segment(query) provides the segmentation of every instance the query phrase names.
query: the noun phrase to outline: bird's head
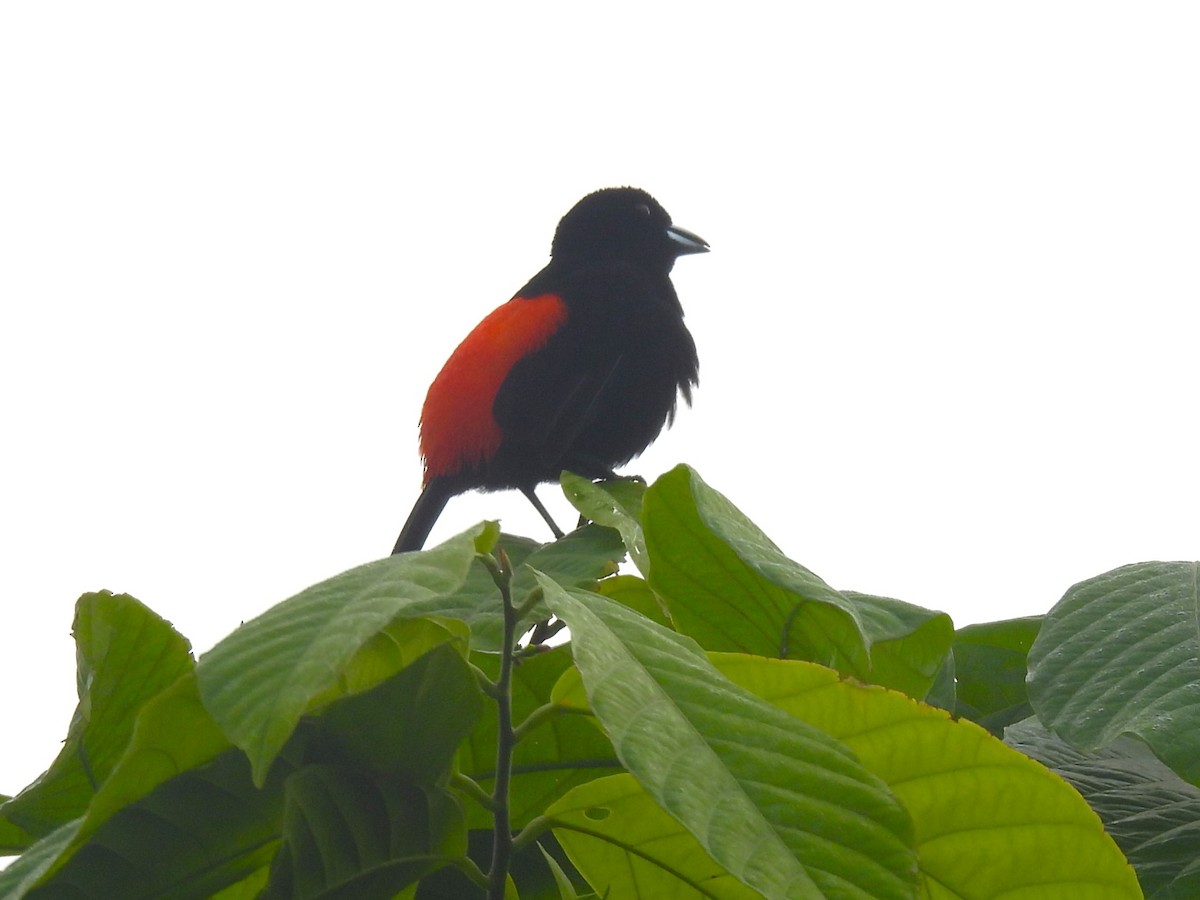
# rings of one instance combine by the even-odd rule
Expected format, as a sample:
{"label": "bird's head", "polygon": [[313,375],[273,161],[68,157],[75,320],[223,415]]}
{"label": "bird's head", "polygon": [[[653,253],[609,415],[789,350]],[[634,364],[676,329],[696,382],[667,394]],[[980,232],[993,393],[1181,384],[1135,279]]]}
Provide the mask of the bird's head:
{"label": "bird's head", "polygon": [[648,192],[632,187],[601,189],[584,197],[560,221],[552,243],[551,256],[558,261],[590,260],[603,261],[611,260],[646,265],[669,271],[678,255],[708,252],[709,246],[702,238],[673,224],[667,212]]}

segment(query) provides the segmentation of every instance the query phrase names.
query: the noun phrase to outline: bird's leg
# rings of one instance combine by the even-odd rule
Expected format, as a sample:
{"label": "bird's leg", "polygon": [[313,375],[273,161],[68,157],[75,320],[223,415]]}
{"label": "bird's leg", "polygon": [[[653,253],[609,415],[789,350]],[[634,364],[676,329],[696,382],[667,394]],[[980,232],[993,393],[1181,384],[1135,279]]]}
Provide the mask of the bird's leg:
{"label": "bird's leg", "polygon": [[[566,623],[547,619],[536,623],[528,641],[531,646],[541,644],[561,629]],[[545,507],[537,496],[533,487],[522,487],[521,491],[541,515],[552,531],[556,539],[560,539],[565,535],[554,521]]]}
{"label": "bird's leg", "polygon": [[543,518],[550,528],[556,539],[560,539],[564,536],[564,532],[559,528],[545,507],[537,496],[533,487],[521,487],[521,491]]}

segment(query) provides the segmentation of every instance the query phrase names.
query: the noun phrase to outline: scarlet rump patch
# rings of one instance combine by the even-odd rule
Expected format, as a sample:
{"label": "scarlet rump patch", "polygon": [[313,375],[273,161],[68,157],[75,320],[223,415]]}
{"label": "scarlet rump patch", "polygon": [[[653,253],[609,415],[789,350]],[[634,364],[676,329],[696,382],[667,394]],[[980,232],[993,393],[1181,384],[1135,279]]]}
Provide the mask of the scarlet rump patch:
{"label": "scarlet rump patch", "polygon": [[425,484],[433,477],[453,475],[478,465],[495,453],[504,437],[491,412],[497,392],[513,366],[520,360],[543,346],[567,318],[567,306],[556,294],[545,294],[530,298],[515,297],[486,316],[458,346],[431,385],[422,410],[420,446],[425,465]]}

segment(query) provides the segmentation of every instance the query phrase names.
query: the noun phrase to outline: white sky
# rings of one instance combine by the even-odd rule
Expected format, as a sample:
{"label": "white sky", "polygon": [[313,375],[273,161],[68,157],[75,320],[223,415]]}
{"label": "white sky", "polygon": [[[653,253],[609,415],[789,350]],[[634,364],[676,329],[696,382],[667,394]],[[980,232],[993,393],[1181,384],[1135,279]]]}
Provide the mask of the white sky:
{"label": "white sky", "polygon": [[[652,477],[687,460],[790,553],[837,587],[886,594],[950,612],[959,624],[1046,611],[1070,584],[1129,561],[1200,557],[1196,463],[1200,216],[1200,12],[1193,3],[590,4],[5,4],[0,7],[0,403],[0,550],[5,594],[0,642],[0,792],[16,792],[52,760],[75,704],[71,606],[84,590],[129,591],[173,622],[202,652],[239,623],[311,583],[388,552],[417,492],[416,419],[429,380],[464,333],[544,264],[556,220],[586,191],[625,183],[647,188],[714,252],[680,260],[674,276],[702,357],[697,401],[631,470]],[[544,526],[518,494],[452,500],[432,540],[494,516],[516,531],[544,537]],[[541,493],[567,523],[567,507],[549,486]]]}

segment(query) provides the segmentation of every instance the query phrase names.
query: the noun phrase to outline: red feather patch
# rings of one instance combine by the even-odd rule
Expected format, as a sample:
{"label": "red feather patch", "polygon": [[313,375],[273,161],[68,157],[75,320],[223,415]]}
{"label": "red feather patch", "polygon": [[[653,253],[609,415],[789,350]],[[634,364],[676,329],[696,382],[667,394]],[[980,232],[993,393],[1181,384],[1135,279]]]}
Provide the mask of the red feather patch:
{"label": "red feather patch", "polygon": [[476,466],[493,455],[503,439],[492,412],[496,394],[513,366],[521,359],[545,345],[566,319],[568,307],[556,294],[545,294],[532,298],[515,297],[485,317],[458,346],[431,385],[422,410],[420,430],[420,445],[425,464],[425,482],[434,477],[453,475]]}

